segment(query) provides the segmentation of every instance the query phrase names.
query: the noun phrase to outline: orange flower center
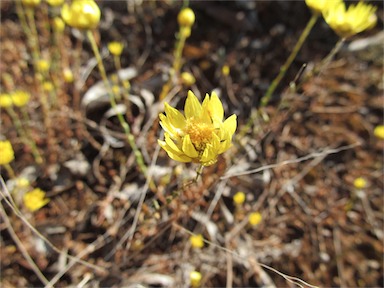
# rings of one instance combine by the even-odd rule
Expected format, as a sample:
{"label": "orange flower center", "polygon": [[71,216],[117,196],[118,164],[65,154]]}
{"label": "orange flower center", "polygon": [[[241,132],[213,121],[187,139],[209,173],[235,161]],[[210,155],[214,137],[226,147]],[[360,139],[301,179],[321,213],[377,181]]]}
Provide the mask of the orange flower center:
{"label": "orange flower center", "polygon": [[212,134],[214,131],[214,126],[206,123],[201,123],[200,121],[193,118],[191,118],[187,120],[186,126],[184,129],[184,135],[188,134],[197,151],[204,151],[206,144],[210,142],[212,138]]}

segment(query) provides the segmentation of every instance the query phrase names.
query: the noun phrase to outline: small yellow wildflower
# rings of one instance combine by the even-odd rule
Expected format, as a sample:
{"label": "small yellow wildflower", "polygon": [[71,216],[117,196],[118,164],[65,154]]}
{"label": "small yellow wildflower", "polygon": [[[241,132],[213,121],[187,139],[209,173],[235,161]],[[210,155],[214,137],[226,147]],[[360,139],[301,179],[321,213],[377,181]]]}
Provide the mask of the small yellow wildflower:
{"label": "small yellow wildflower", "polygon": [[13,102],[11,96],[8,94],[2,93],[4,94],[0,94],[0,107],[4,108],[8,108],[12,106],[13,104]]}
{"label": "small yellow wildflower", "polygon": [[51,201],[45,197],[45,192],[39,188],[36,188],[31,191],[26,193],[25,192],[23,199],[25,207],[32,212],[39,210],[41,208]]}
{"label": "small yellow wildflower", "polygon": [[14,152],[11,144],[10,141],[6,140],[4,141],[0,141],[0,165],[2,165],[9,164],[13,159],[14,161]]}
{"label": "small yellow wildflower", "polygon": [[249,224],[252,224],[250,225],[254,226],[258,225],[261,221],[262,219],[262,215],[258,212],[252,212],[249,216],[248,220]]}
{"label": "small yellow wildflower", "polygon": [[34,7],[39,5],[41,1],[42,0],[22,0],[23,5],[30,7]]}
{"label": "small yellow wildflower", "polygon": [[29,187],[30,183],[30,182],[27,178],[23,177],[19,177],[21,178],[17,178],[16,183],[17,187],[22,188]]}
{"label": "small yellow wildflower", "polygon": [[190,242],[193,248],[202,248],[204,245],[204,241],[203,241],[204,239],[202,235],[200,234],[195,234],[197,235],[192,235],[189,240],[190,240]]}
{"label": "small yellow wildflower", "polygon": [[355,179],[353,183],[355,187],[355,188],[360,189],[362,189],[366,187],[367,186],[367,182],[364,178],[360,177],[359,177]]}
{"label": "small yellow wildflower", "polygon": [[64,68],[63,73],[64,81],[68,83],[72,83],[74,80],[74,76],[71,70],[72,69],[66,68]]}
{"label": "small yellow wildflower", "polygon": [[233,197],[233,202],[234,200],[235,204],[239,205],[243,204],[246,198],[245,193],[241,191],[238,191]]}
{"label": "small yellow wildflower", "polygon": [[46,0],[47,3],[51,6],[61,6],[64,2],[64,0]]}
{"label": "small yellow wildflower", "polygon": [[190,274],[190,282],[192,287],[199,287],[201,285],[201,281],[202,277],[201,273],[197,271],[191,271]]}
{"label": "small yellow wildflower", "polygon": [[43,59],[39,59],[41,60],[38,60],[36,64],[37,64],[37,68],[39,72],[44,73],[45,73],[49,70],[50,66],[50,65],[48,61]]}
{"label": "small yellow wildflower", "polygon": [[368,29],[374,27],[377,21],[377,17],[375,14],[377,7],[361,2],[355,5],[350,5],[347,10],[345,4],[346,3],[342,2],[337,5],[331,9],[329,9],[323,13],[324,19],[328,24],[340,37],[344,38],[349,37]]}
{"label": "small yellow wildflower", "polygon": [[384,125],[379,125],[375,127],[374,130],[374,134],[377,138],[382,139],[384,139]]}
{"label": "small yellow wildflower", "polygon": [[230,67],[228,65],[224,65],[222,68],[222,73],[224,76],[228,76],[230,73]]}
{"label": "small yellow wildflower", "polygon": [[70,5],[64,4],[61,11],[61,15],[66,24],[72,27],[80,29],[92,29],[97,27],[100,21],[101,12],[96,2],[92,0],[74,0]]}
{"label": "small yellow wildflower", "polygon": [[180,75],[182,83],[186,86],[190,86],[194,84],[196,81],[195,77],[190,73],[188,72],[184,72]]}
{"label": "small yellow wildflower", "polygon": [[113,42],[108,43],[108,49],[111,54],[115,56],[120,56],[122,53],[124,46],[124,44],[120,42],[115,41]]}
{"label": "small yellow wildflower", "polygon": [[65,22],[61,19],[63,18],[57,17],[56,16],[53,20],[53,27],[55,31],[59,32],[63,32],[65,28]]}
{"label": "small yellow wildflower", "polygon": [[329,9],[331,9],[339,3],[343,1],[341,0],[305,0],[306,3],[308,7],[310,7],[315,13],[319,13],[320,14],[328,10]]}
{"label": "small yellow wildflower", "polygon": [[180,26],[185,26],[190,27],[194,24],[195,20],[195,15],[192,9],[190,8],[183,8],[179,13],[177,18]]}
{"label": "small yellow wildflower", "polygon": [[42,86],[43,86],[44,91],[49,92],[50,92],[54,90],[54,85],[51,83],[53,82],[45,81]]}
{"label": "small yellow wildflower", "polygon": [[165,131],[165,141],[158,140],[159,145],[163,148],[172,159],[181,162],[191,162],[200,163],[204,166],[209,166],[215,163],[219,154],[222,154],[230,148],[232,144],[232,137],[236,129],[237,124],[236,115],[232,115],[223,122],[224,114],[224,110],[221,102],[216,93],[213,91],[210,97],[207,93],[202,105],[192,91],[189,91],[185,104],[184,112],[185,116],[178,110],[165,103],[165,114],[159,114],[160,124]]}
{"label": "small yellow wildflower", "polygon": [[12,100],[13,104],[18,107],[21,107],[25,105],[29,102],[30,98],[30,94],[24,91],[21,91],[19,90],[14,92],[10,95]]}

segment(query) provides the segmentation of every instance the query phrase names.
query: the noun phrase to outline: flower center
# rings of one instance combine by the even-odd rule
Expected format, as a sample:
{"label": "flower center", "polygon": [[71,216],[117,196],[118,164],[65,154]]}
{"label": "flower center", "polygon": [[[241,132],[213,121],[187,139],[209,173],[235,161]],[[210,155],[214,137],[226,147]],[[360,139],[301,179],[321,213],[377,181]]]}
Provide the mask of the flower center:
{"label": "flower center", "polygon": [[200,121],[193,118],[191,118],[187,120],[186,126],[184,130],[185,135],[189,134],[191,140],[197,151],[204,151],[205,148],[207,143],[211,142],[212,136],[213,131],[214,133],[214,129],[213,125],[205,123],[201,123]]}

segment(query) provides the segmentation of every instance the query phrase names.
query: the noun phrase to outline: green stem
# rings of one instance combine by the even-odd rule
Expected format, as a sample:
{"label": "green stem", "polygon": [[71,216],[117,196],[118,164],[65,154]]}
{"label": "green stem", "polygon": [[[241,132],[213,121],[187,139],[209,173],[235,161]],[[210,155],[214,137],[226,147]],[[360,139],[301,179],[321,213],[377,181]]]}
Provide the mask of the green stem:
{"label": "green stem", "polygon": [[339,52],[343,45],[346,39],[347,38],[340,38],[334,47],[331,51],[321,62],[318,68],[316,70],[315,68],[314,74],[317,74],[322,72],[326,67],[333,59],[335,55]]}
{"label": "green stem", "polygon": [[314,13],[307,24],[301,35],[299,39],[288,58],[284,64],[280,69],[280,71],[276,78],[273,81],[264,95],[261,100],[261,107],[265,107],[268,103],[269,102],[272,95],[275,90],[280,82],[282,80],[293,61],[296,57],[298,53],[310,32],[317,20],[319,16],[319,14],[318,13]]}
{"label": "green stem", "polygon": [[27,34],[28,39],[29,37],[30,46],[32,53],[35,71],[38,71],[37,66],[37,62],[40,58],[40,50],[38,40],[38,35],[35,21],[34,16],[34,9],[27,6],[26,11],[26,15],[28,19],[30,29],[30,33],[29,35]]}
{"label": "green stem", "polygon": [[15,173],[12,167],[8,164],[4,164],[4,166],[7,171],[9,178],[13,179],[17,178],[16,177]]}
{"label": "green stem", "polygon": [[[87,30],[87,36],[89,40],[97,62],[100,74],[105,85],[107,89],[109,95],[111,107],[117,111],[117,106],[114,93],[110,84],[108,80],[104,65],[103,64],[101,56],[93,34],[91,30]],[[142,155],[135,142],[134,136],[132,135],[129,124],[125,120],[121,113],[117,112],[117,117],[123,129],[129,143],[136,158],[137,163],[144,174],[147,175],[147,168],[144,162],[143,156]]]}

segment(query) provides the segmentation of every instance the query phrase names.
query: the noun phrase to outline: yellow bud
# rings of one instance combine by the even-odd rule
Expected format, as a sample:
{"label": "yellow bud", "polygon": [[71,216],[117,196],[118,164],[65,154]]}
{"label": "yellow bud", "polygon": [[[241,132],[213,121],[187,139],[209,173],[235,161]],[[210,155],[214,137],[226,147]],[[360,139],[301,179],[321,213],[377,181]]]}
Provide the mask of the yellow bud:
{"label": "yellow bud", "polygon": [[183,8],[179,13],[177,18],[180,26],[185,26],[190,27],[194,24],[195,20],[195,15],[192,9],[188,8]]}
{"label": "yellow bud", "polygon": [[0,107],[4,108],[8,108],[12,106],[13,104],[13,102],[11,96],[8,94],[3,93],[5,94],[0,94]]}
{"label": "yellow bud", "polygon": [[203,241],[204,239],[202,235],[200,234],[196,234],[198,235],[192,235],[189,240],[190,240],[190,242],[193,248],[202,248],[204,245],[204,241]]}
{"label": "yellow bud", "polygon": [[190,73],[188,72],[183,72],[180,77],[182,82],[185,86],[189,86],[193,85],[196,81],[195,77]]}
{"label": "yellow bud", "polygon": [[181,32],[182,37],[187,38],[191,35],[191,27],[187,26],[182,26],[181,29],[180,34]]}
{"label": "yellow bud", "polygon": [[224,65],[222,68],[222,73],[224,76],[228,76],[230,73],[230,67],[228,65]]}
{"label": "yellow bud", "polygon": [[39,72],[44,73],[48,71],[50,67],[50,66],[49,62],[43,59],[41,59],[37,61],[37,68]]}
{"label": "yellow bud", "polygon": [[35,188],[35,189],[31,191],[24,194],[23,201],[26,208],[32,212],[39,210],[41,208],[51,201],[45,197],[45,192],[39,188]]}
{"label": "yellow bud", "polygon": [[244,203],[246,197],[244,192],[240,191],[238,192],[233,196],[233,201],[236,203],[234,204],[240,205]]}
{"label": "yellow bud", "polygon": [[115,95],[119,95],[120,93],[120,87],[116,85],[113,85],[112,90],[112,91],[114,94]]}
{"label": "yellow bud", "polygon": [[18,178],[16,181],[16,185],[20,188],[24,188],[29,186],[30,184],[29,180],[27,178],[21,177],[22,178]]}
{"label": "yellow bud", "polygon": [[72,72],[71,69],[67,68],[64,68],[63,73],[64,81],[67,83],[72,83],[74,81],[74,77]]}
{"label": "yellow bud", "polygon": [[63,18],[57,17],[56,16],[53,20],[53,27],[55,31],[59,32],[63,32],[65,28],[65,22],[61,19]]}
{"label": "yellow bud", "polygon": [[190,282],[192,287],[197,287],[201,285],[201,281],[202,277],[201,273],[196,271],[192,271],[191,273],[190,271]]}
{"label": "yellow bud", "polygon": [[366,187],[367,186],[367,182],[364,178],[360,177],[359,177],[355,179],[353,183],[355,187],[355,188],[360,189],[362,189]]}
{"label": "yellow bud", "polygon": [[377,138],[382,139],[384,139],[384,125],[379,125],[375,127],[374,130],[374,134]]}
{"label": "yellow bud", "polygon": [[22,0],[23,5],[27,6],[28,7],[35,7],[39,5],[41,1],[42,0]]}
{"label": "yellow bud", "polygon": [[61,11],[61,15],[66,24],[72,27],[79,29],[92,29],[97,27],[100,21],[101,12],[96,2],[92,0],[76,0],[70,4],[72,5],[64,4]]}
{"label": "yellow bud", "polygon": [[0,141],[0,156],[1,154],[0,161],[0,165],[2,165],[9,164],[13,159],[14,161],[14,152],[11,144],[10,141],[6,140],[4,141]]}
{"label": "yellow bud", "polygon": [[12,101],[15,106],[20,107],[24,106],[25,105],[29,102],[30,98],[30,94],[24,91],[15,91],[15,92],[11,94]]}
{"label": "yellow bud", "polygon": [[123,43],[115,41],[113,42],[108,43],[108,49],[112,55],[116,56],[120,56],[122,53],[124,47]]}
{"label": "yellow bud", "polygon": [[64,0],[46,0],[49,5],[52,6],[61,6],[64,2]]}
{"label": "yellow bud", "polygon": [[258,225],[261,221],[262,219],[262,215],[258,212],[254,212],[250,214],[248,220],[250,225],[254,226]]}
{"label": "yellow bud", "polygon": [[47,81],[43,83],[43,87],[44,91],[49,92],[53,91],[54,89],[54,87],[52,83],[48,81]]}

